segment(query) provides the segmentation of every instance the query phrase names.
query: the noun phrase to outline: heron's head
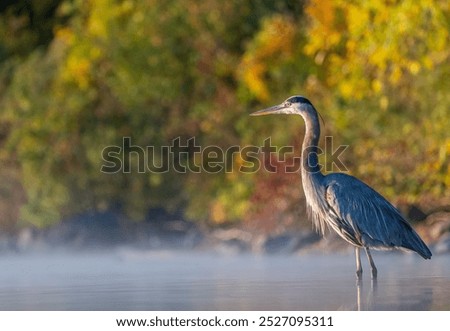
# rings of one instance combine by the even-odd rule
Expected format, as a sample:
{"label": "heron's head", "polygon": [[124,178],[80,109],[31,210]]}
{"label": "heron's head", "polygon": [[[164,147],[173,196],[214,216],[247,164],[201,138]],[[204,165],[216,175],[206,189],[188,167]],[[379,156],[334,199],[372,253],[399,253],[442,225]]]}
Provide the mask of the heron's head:
{"label": "heron's head", "polygon": [[302,115],[310,112],[314,110],[314,108],[310,101],[306,98],[302,96],[292,96],[287,99],[283,102],[281,104],[252,113],[251,116],[257,116],[273,114],[295,114]]}

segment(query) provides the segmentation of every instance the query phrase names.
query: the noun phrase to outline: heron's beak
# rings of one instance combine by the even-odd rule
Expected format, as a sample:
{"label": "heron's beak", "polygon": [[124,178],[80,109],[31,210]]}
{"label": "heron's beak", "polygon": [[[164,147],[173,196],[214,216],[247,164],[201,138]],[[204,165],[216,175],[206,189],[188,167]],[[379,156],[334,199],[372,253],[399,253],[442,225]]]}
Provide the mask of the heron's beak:
{"label": "heron's beak", "polygon": [[250,116],[259,116],[273,114],[281,114],[286,113],[286,109],[288,109],[282,104],[275,106],[251,113]]}

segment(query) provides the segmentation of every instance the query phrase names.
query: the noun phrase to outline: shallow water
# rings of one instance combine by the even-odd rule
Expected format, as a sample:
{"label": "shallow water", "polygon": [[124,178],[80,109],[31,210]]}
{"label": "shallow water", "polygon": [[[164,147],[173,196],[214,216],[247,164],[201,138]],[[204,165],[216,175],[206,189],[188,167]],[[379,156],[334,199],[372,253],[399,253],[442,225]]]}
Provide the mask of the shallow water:
{"label": "shallow water", "polygon": [[374,258],[379,271],[377,283],[370,281],[370,271],[364,259],[363,263],[364,273],[362,282],[356,282],[354,256],[350,254],[283,256],[254,256],[248,255],[230,256],[202,253],[183,254],[169,252],[147,253],[125,250],[106,253],[80,254],[14,255],[0,256],[0,310],[359,310],[450,310],[450,255],[437,256],[426,261],[412,254],[375,253]]}

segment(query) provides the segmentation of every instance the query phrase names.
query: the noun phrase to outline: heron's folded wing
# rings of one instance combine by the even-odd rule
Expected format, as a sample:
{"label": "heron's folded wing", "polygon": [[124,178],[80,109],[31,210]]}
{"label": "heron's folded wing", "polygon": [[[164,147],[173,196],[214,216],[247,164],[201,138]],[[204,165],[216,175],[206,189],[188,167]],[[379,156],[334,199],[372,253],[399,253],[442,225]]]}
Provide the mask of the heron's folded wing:
{"label": "heron's folded wing", "polygon": [[363,244],[367,244],[373,246],[396,247],[403,246],[405,238],[405,230],[409,231],[413,231],[411,227],[403,218],[397,210],[383,197],[378,193],[362,182],[351,176],[340,176],[338,180],[332,181],[327,185],[326,192],[326,200],[331,209],[342,222],[353,229],[355,236],[359,238]]}

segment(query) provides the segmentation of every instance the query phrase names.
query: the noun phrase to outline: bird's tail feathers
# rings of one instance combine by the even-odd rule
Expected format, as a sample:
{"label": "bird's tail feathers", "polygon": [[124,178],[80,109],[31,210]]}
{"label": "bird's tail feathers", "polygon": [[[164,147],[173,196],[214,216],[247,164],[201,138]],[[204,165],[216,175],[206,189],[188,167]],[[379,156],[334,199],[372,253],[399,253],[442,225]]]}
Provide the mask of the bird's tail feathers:
{"label": "bird's tail feathers", "polygon": [[430,259],[432,255],[432,254],[428,247],[427,246],[418,235],[415,231],[408,232],[410,237],[406,240],[405,240],[402,246],[403,247],[416,252],[425,259]]}

